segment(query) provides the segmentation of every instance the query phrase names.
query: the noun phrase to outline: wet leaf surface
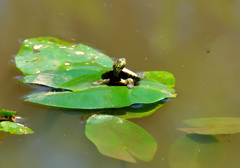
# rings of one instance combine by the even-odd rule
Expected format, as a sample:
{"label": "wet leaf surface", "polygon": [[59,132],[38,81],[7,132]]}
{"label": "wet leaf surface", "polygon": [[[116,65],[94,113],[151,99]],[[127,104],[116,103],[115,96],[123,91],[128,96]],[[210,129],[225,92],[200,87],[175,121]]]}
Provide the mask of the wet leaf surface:
{"label": "wet leaf surface", "polygon": [[86,132],[85,130],[86,135],[97,147],[100,153],[104,154],[104,155],[118,159],[123,160],[130,162],[136,162],[135,157],[139,159],[145,161],[151,161],[157,149],[157,145],[153,137],[142,128],[127,120],[112,116],[108,115],[92,115],[88,120],[86,126]]}

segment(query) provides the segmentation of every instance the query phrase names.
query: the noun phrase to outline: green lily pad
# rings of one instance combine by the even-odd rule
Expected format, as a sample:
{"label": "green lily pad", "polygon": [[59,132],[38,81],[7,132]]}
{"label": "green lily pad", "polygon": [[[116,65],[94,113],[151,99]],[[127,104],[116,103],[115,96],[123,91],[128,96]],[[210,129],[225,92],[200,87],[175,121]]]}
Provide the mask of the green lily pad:
{"label": "green lily pad", "polygon": [[149,79],[156,82],[160,83],[167,86],[173,90],[174,91],[173,87],[175,86],[175,79],[172,73],[167,72],[163,71],[152,71],[148,72],[144,72],[147,76],[149,78],[144,79],[147,81]]}
{"label": "green lily pad", "polygon": [[95,68],[96,69],[84,69],[65,71],[67,70],[49,71],[43,72],[38,74],[30,75],[22,79],[22,82],[43,85],[48,86],[53,88],[57,88],[68,89],[74,91],[82,90],[85,86],[91,86],[91,83],[97,80],[98,80],[102,73],[103,73],[107,70],[103,70]]}
{"label": "green lily pad", "polygon": [[233,134],[240,133],[240,118],[226,117],[216,117],[214,118],[201,118],[197,119],[185,120],[184,123],[195,128],[179,128],[177,129],[188,133],[192,133],[208,135],[227,134]]}
{"label": "green lily pad", "polygon": [[15,116],[13,116],[17,113],[14,111],[12,111],[0,109],[0,132],[1,134],[0,139],[1,139],[7,135],[9,135],[6,133],[17,134],[25,134],[32,133],[34,132],[30,129],[18,123],[15,123]]}
{"label": "green lily pad", "polygon": [[69,108],[81,108],[85,109],[108,108],[118,108],[122,107],[129,106],[136,103],[144,103],[146,104],[156,102],[168,97],[175,97],[175,94],[171,92],[171,90],[166,86],[159,83],[152,82],[142,81],[141,85],[138,86],[133,89],[128,89],[127,87],[115,86],[108,86],[104,85],[100,86],[91,86],[89,85],[79,91],[71,92],[42,92],[30,95],[26,101],[28,101],[45,105],[58,107]]}
{"label": "green lily pad", "polygon": [[7,117],[9,117],[17,113],[14,111],[12,111],[0,109],[0,116]]}
{"label": "green lily pad", "polygon": [[131,90],[124,86],[109,86],[105,85],[99,86],[92,86],[92,82],[99,80],[101,78],[101,74],[111,69],[112,69],[113,61],[107,56],[87,46],[80,44],[77,45],[62,41],[58,39],[50,37],[43,37],[25,40],[18,54],[15,59],[17,67],[26,75],[22,80],[22,82],[47,86],[59,89],[63,92],[42,92],[29,95],[27,101],[44,105],[65,108],[87,109],[118,108],[128,106],[137,103],[147,104],[156,102],[166,98],[175,97],[173,88],[175,80],[172,74],[164,71],[160,71],[144,72],[149,76],[140,82],[140,85]]}
{"label": "green lily pad", "polygon": [[169,153],[169,161],[171,168],[221,168],[224,162],[225,158],[223,146],[221,145],[217,139],[212,136],[208,135],[204,135],[190,134],[191,135],[184,136],[178,139],[173,145]]}
{"label": "green lily pad", "polygon": [[111,69],[112,67],[113,61],[107,56],[88,46],[80,44],[75,45],[71,43],[60,40],[56,38],[50,37],[42,37],[36,38],[26,39],[23,43],[15,59],[17,67],[22,71],[25,76],[29,75],[36,74],[47,71],[64,70],[69,71],[67,70],[80,69],[96,69],[94,68]]}
{"label": "green lily pad", "polygon": [[3,121],[1,122],[0,123],[0,131],[3,131],[8,132],[12,134],[20,134],[18,135],[25,134],[31,134],[34,132],[29,128],[28,128],[21,124],[7,121]]}
{"label": "green lily pad", "polygon": [[88,120],[86,126],[86,132],[85,130],[86,135],[97,147],[100,153],[104,154],[104,155],[118,159],[123,160],[130,162],[136,162],[135,157],[139,159],[145,161],[151,161],[157,149],[157,145],[153,137],[142,128],[127,120],[112,116],[106,115],[92,115]]}

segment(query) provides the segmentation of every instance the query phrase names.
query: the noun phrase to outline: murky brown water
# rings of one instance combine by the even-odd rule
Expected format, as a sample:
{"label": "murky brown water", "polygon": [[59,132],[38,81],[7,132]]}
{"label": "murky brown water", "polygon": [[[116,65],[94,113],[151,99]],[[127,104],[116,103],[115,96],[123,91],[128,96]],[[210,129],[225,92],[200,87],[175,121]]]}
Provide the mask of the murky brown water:
{"label": "murky brown water", "polygon": [[[199,1],[181,1],[157,0],[139,1],[135,0],[129,1],[103,0],[74,0],[70,1],[58,0],[34,0],[0,0],[0,65],[1,69],[0,84],[0,108],[15,110],[24,118],[24,123],[35,131],[34,135],[18,136],[9,136],[3,140],[4,144],[0,144],[0,168],[46,168],[50,167],[55,168],[90,168],[94,167],[105,168],[154,168],[158,167],[169,168],[168,153],[171,146],[176,140],[185,134],[175,130],[176,127],[183,127],[182,120],[201,117],[217,117],[221,116],[240,117],[240,91],[239,87],[240,79],[239,73],[240,69],[240,3],[236,1],[224,1],[216,3],[205,0]],[[23,97],[34,90],[22,84],[13,77],[21,74],[10,61],[12,55],[16,54],[20,46],[17,40],[39,36],[54,36],[70,42],[72,37],[80,42],[101,50],[108,55],[116,58],[125,57],[127,61],[127,68],[137,71],[149,70],[165,70],[173,73],[176,78],[176,90],[178,94],[177,98],[170,101],[152,115],[144,118],[131,120],[145,129],[155,138],[158,144],[158,150],[153,160],[147,163],[140,161],[134,164],[124,162],[101,155],[96,148],[86,137],[84,133],[85,126],[80,120],[81,114],[77,112],[49,109],[23,102]],[[240,152],[240,135],[234,135],[222,138],[217,138],[223,143],[226,154],[225,168],[240,167],[239,156]]]}

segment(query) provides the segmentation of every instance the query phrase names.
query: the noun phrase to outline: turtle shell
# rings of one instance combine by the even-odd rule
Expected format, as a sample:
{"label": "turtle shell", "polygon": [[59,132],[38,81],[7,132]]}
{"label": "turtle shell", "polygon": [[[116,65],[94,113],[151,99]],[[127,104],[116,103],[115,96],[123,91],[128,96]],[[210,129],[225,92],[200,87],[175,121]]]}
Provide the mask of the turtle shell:
{"label": "turtle shell", "polygon": [[120,73],[118,78],[114,77],[113,70],[108,71],[102,74],[102,79],[110,79],[108,83],[107,84],[107,85],[122,86],[124,86],[128,84],[123,80],[130,78],[132,78],[134,81],[134,85],[137,85],[138,83],[142,77],[139,76],[135,73],[131,71],[126,68],[124,68]]}
{"label": "turtle shell", "polygon": [[137,74],[131,71],[126,68],[125,68],[120,72],[119,77],[120,78],[116,78],[114,79],[114,77],[113,70],[108,71],[104,73],[100,76],[102,76],[102,79],[109,79],[114,81],[115,80],[115,82],[118,82],[122,80],[120,79],[124,79],[131,78],[135,80],[136,79],[140,80],[140,77],[137,76]]}

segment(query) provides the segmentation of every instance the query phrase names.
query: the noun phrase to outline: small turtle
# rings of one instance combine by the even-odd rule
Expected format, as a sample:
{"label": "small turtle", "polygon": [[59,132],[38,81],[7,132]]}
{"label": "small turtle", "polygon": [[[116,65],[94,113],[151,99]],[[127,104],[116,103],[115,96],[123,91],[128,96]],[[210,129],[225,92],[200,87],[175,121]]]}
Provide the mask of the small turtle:
{"label": "small turtle", "polygon": [[94,86],[105,84],[112,86],[126,86],[130,89],[131,89],[135,88],[133,87],[139,84],[138,83],[141,79],[146,77],[146,74],[142,73],[139,73],[137,74],[125,68],[126,62],[125,58],[119,58],[113,65],[113,70],[108,71],[104,73],[100,76],[103,78],[99,80],[92,83]]}

